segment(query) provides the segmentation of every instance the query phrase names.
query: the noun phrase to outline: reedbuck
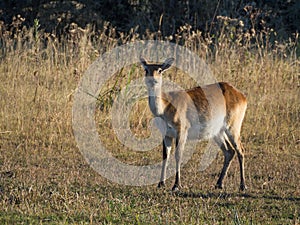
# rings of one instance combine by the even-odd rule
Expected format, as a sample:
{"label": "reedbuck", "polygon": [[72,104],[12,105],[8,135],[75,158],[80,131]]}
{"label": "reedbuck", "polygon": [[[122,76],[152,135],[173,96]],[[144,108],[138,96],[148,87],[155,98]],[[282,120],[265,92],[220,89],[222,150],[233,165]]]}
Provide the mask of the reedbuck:
{"label": "reedbuck", "polygon": [[175,156],[176,162],[176,174],[175,183],[172,190],[177,191],[181,187],[180,176],[180,168],[184,149],[186,141],[190,134],[197,130],[197,139],[213,138],[224,154],[224,164],[215,188],[223,188],[223,180],[227,172],[235,153],[237,153],[240,169],[240,190],[245,190],[244,163],[243,147],[240,140],[240,132],[247,105],[246,97],[239,91],[228,83],[222,82],[182,91],[163,92],[162,87],[162,76],[163,72],[170,68],[175,59],[167,58],[164,63],[160,64],[148,63],[144,58],[140,58],[140,61],[145,70],[145,82],[147,87],[149,106],[154,116],[159,117],[165,122],[166,132],[163,142],[163,160],[161,178],[158,187],[165,186],[166,170],[171,149],[173,138],[176,142]]}

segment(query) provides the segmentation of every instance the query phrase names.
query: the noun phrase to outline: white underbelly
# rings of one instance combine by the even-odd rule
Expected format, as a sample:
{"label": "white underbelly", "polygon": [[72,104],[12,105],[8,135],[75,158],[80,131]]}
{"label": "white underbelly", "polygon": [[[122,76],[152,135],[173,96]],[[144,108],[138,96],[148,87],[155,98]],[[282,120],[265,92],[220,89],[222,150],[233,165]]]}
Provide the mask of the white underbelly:
{"label": "white underbelly", "polygon": [[[207,121],[205,124],[197,123],[192,124],[192,125],[188,130],[188,139],[190,140],[203,139],[208,139],[218,135],[224,126],[224,116],[220,116],[216,117],[212,120]],[[155,124],[158,129],[163,136],[167,136],[175,138],[177,137],[177,130],[170,124],[168,124],[160,118],[156,117],[155,120]]]}
{"label": "white underbelly", "polygon": [[219,134],[221,130],[224,126],[224,120],[218,120],[220,121],[213,120],[215,121],[209,121],[208,123],[190,127],[188,131],[188,139],[192,140],[199,139],[208,139],[213,137]]}

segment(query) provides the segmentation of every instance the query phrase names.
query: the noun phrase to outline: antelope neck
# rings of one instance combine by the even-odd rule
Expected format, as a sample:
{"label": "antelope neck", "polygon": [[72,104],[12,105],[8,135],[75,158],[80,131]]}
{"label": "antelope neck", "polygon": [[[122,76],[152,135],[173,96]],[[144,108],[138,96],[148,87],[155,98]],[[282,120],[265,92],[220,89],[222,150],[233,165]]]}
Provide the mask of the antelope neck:
{"label": "antelope neck", "polygon": [[161,90],[161,86],[159,85],[155,85],[154,87],[148,88],[148,95],[149,105],[152,112],[155,116],[162,116],[164,110],[163,109],[162,94]]}

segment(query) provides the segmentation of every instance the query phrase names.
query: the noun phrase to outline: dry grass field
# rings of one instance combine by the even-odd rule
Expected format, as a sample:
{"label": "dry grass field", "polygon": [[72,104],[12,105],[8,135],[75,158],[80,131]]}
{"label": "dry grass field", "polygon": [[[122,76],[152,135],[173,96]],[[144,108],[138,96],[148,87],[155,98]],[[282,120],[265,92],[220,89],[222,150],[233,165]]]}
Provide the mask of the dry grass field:
{"label": "dry grass field", "polygon": [[[73,96],[82,76],[91,63],[100,55],[116,46],[140,38],[133,33],[117,37],[112,30],[108,29],[97,35],[88,29],[76,31],[70,36],[57,38],[53,35],[43,33],[35,28],[16,33],[14,37],[2,37],[0,58],[0,224],[181,224],[300,224],[300,218],[300,84],[300,61],[296,51],[298,40],[287,43],[271,45],[265,38],[257,37],[256,42],[234,42],[225,34],[211,43],[203,41],[198,34],[183,33],[180,42],[206,60],[218,81],[228,81],[246,94],[249,103],[242,131],[242,139],[246,148],[246,175],[248,190],[242,193],[238,191],[239,175],[238,164],[236,158],[229,171],[224,190],[215,190],[214,187],[223,162],[221,153],[204,172],[199,172],[199,160],[202,154],[201,147],[196,151],[189,163],[184,166],[182,178],[183,188],[181,192],[175,195],[170,192],[174,177],[167,180],[167,189],[157,189],[156,185],[137,187],[118,185],[104,178],[92,169],[84,159],[77,146],[72,132],[72,110]],[[109,118],[111,107],[110,100],[118,95],[117,89],[103,90],[103,98],[100,103],[104,108],[96,110],[96,118],[100,138],[118,158],[138,165],[161,159],[161,151],[158,147],[149,153],[139,152],[134,153],[120,145],[114,135]],[[147,136],[147,123],[151,118],[146,102],[141,100],[132,111],[132,131]],[[121,86],[127,85],[129,72],[132,79],[143,76],[143,69],[137,64],[135,70],[130,72],[126,70],[117,75]],[[172,76],[172,69],[169,73],[170,80],[181,82],[185,79]]]}

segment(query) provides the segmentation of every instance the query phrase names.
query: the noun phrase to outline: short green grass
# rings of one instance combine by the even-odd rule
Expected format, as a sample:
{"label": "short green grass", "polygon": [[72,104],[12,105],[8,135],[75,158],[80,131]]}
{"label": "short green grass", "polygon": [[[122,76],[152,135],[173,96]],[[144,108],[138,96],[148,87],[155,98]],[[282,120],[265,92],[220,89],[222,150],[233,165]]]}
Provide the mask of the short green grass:
{"label": "short green grass", "polygon": [[[103,34],[96,40],[90,38],[88,31],[75,40],[65,38],[60,40],[48,34],[41,34],[40,39],[32,38],[32,30],[25,30],[16,38],[2,37],[7,46],[3,49],[0,64],[0,224],[7,224],[248,224],[300,224],[300,174],[300,143],[299,60],[292,51],[285,57],[274,50],[262,49],[251,50],[250,46],[228,45],[222,46],[211,52],[193,49],[198,55],[204,55],[217,79],[230,82],[244,92],[247,96],[249,104],[242,131],[242,139],[246,148],[246,176],[249,189],[243,193],[238,191],[239,175],[237,160],[234,160],[227,177],[224,190],[215,190],[214,186],[222,166],[223,158],[221,153],[205,171],[199,172],[199,166],[203,144],[199,146],[192,158],[184,167],[182,178],[183,188],[180,193],[174,194],[170,192],[175,177],[168,179],[166,189],[157,189],[155,185],[136,187],[118,185],[104,178],[93,170],[85,161],[76,144],[72,129],[72,112],[73,94],[84,72],[99,54],[121,42]],[[109,150],[120,160],[138,165],[158,161],[161,157],[161,151],[159,147],[148,153],[133,152],[121,145],[114,136],[109,119],[111,105],[103,99],[113,98],[119,93],[112,89],[111,96],[105,95],[102,100],[105,107],[95,113],[100,138]],[[148,124],[152,116],[144,100],[137,103],[132,112],[131,125],[132,131],[143,137],[149,135]],[[123,70],[119,85],[124,87],[128,81],[128,70]],[[131,79],[143,76],[142,68],[136,64],[136,68],[131,75]],[[182,77],[174,76],[170,70],[169,79],[189,86]],[[41,40],[48,40],[47,48],[43,47]]]}

